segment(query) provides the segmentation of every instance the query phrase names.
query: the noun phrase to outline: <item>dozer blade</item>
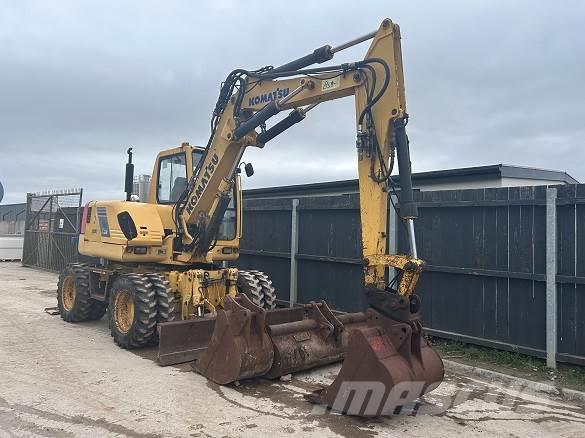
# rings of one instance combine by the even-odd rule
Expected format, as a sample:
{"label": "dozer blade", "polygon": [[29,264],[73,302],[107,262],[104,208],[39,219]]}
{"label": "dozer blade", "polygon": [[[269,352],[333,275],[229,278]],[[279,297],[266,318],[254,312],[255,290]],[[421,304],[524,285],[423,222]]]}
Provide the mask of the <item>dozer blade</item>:
{"label": "dozer blade", "polygon": [[159,342],[158,363],[163,366],[193,361],[199,357],[205,352],[210,341],[215,327],[216,320],[215,316],[182,321],[176,321],[158,324]]}
{"label": "dozer blade", "polygon": [[372,306],[367,312],[367,328],[351,331],[343,365],[337,377],[329,387],[309,395],[308,399],[315,403],[325,405],[335,411],[351,415],[366,416],[391,415],[397,408],[413,401],[425,393],[433,390],[441,383],[444,373],[442,360],[422,336],[422,328],[418,311],[420,300],[414,295],[407,297],[385,293],[380,293],[373,297]]}
{"label": "dozer blade", "polygon": [[218,310],[214,330],[205,353],[194,363],[194,369],[199,373],[219,384],[226,384],[242,379],[249,378],[265,374],[271,367],[274,353],[270,339],[265,329],[266,311],[252,303],[243,293],[234,298],[228,296],[224,296],[224,309]]}

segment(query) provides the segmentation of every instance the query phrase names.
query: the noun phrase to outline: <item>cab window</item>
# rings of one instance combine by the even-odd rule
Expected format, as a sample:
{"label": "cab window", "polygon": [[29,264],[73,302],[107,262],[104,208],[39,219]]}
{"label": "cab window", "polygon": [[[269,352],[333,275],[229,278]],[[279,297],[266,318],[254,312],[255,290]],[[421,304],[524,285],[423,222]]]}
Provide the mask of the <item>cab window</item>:
{"label": "cab window", "polygon": [[203,156],[203,151],[201,150],[195,149],[194,151],[193,149],[192,156],[193,167],[194,173],[198,168],[200,163]]}
{"label": "cab window", "polygon": [[235,203],[236,195],[236,187],[234,187],[230,201],[225,213],[217,234],[217,240],[231,240],[235,239],[236,235],[236,207]]}
{"label": "cab window", "polygon": [[161,159],[159,163],[158,176],[157,201],[161,204],[167,204],[176,202],[186,187],[187,183],[187,177],[185,155],[183,152],[175,155],[168,156]]}

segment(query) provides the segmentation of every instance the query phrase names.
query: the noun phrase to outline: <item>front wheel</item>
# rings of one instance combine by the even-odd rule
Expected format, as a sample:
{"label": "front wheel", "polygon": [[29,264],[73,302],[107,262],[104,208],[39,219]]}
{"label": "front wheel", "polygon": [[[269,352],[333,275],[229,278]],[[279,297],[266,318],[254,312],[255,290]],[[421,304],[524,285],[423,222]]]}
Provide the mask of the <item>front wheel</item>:
{"label": "front wheel", "polygon": [[122,348],[129,349],[142,347],[150,343],[155,334],[157,319],[157,313],[155,292],[148,277],[137,274],[130,274],[117,277],[110,292],[109,303],[109,318],[111,334],[115,342]]}

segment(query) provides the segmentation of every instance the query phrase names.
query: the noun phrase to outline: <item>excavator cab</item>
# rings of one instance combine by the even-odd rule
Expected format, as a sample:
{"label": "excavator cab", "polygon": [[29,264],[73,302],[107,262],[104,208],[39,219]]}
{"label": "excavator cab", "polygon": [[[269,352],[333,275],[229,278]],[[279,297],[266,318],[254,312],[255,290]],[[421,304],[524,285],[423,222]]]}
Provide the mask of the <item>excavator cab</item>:
{"label": "excavator cab", "polygon": [[[205,152],[204,148],[190,145],[189,143],[184,143],[179,147],[170,149],[160,152],[155,161],[149,189],[148,203],[157,205],[160,210],[161,217],[171,218],[173,214],[173,208],[187,187],[188,182],[197,171]],[[216,242],[210,252],[211,258],[215,261],[234,260],[238,258],[239,240],[242,234],[241,223],[242,214],[241,189],[241,178],[237,174],[230,199],[217,233]],[[175,224],[169,224],[170,230]]]}

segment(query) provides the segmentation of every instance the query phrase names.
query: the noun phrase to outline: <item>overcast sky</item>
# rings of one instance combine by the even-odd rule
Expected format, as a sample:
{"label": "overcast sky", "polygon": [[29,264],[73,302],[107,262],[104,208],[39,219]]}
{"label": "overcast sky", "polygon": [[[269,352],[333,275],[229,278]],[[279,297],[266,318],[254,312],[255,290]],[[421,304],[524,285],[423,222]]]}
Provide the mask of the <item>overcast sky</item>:
{"label": "overcast sky", "polygon": [[[376,29],[385,16],[401,25],[413,167],[414,172],[500,163],[563,170],[585,182],[585,2],[581,1],[358,1],[136,1],[2,1],[0,8],[0,180],[6,189],[3,203],[24,202],[26,192],[83,187],[88,199],[117,199],[122,197],[125,149],[133,145],[138,173],[150,173],[157,151],[187,141],[204,145],[209,135],[209,118],[217,97],[219,84],[233,68],[255,68],[265,65],[278,65],[305,54],[326,43],[335,45]],[[246,188],[356,178],[355,131],[352,97],[317,107],[306,120],[260,150],[247,150],[244,160],[253,162],[257,174],[244,182]],[[335,56],[334,63],[362,58],[367,44]]]}

